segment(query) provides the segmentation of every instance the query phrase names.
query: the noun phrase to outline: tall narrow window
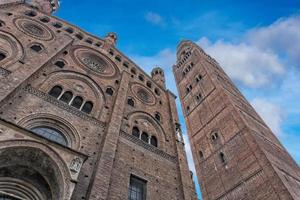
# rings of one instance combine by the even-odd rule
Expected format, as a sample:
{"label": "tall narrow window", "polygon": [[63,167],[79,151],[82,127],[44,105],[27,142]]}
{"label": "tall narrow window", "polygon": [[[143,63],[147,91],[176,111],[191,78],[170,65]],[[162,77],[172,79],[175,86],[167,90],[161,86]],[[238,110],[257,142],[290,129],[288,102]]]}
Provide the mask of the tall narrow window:
{"label": "tall narrow window", "polygon": [[155,119],[160,122],[161,120],[161,116],[158,112],[156,113],[155,114]]}
{"label": "tall narrow window", "polygon": [[66,103],[69,103],[73,97],[73,93],[69,91],[65,92],[60,98],[60,100]]}
{"label": "tall narrow window", "polygon": [[146,198],[146,181],[145,181],[134,176],[131,176],[130,179],[129,191],[128,196],[128,200],[145,200]]}
{"label": "tall narrow window", "polygon": [[140,137],[140,132],[138,128],[137,127],[133,127],[132,131],[132,135],[138,138]]}
{"label": "tall narrow window", "polygon": [[49,92],[49,95],[54,96],[52,97],[58,98],[60,95],[62,91],[62,87],[58,86],[54,86]]}
{"label": "tall narrow window", "polygon": [[6,55],[4,53],[0,52],[0,61],[4,60],[6,57]]}
{"label": "tall narrow window", "polygon": [[90,114],[93,108],[93,103],[89,101],[87,102],[86,102],[82,108],[82,111],[88,114]]}
{"label": "tall narrow window", "polygon": [[36,128],[32,128],[31,131],[50,140],[56,142],[65,146],[67,146],[67,141],[64,135],[58,130],[51,127],[34,127]]}
{"label": "tall narrow window", "polygon": [[79,96],[76,96],[72,102],[72,104],[71,105],[76,108],[79,109],[81,108],[79,107],[81,107],[83,102],[83,98]]}
{"label": "tall narrow window", "polygon": [[222,151],[219,155],[220,159],[223,164],[226,164],[226,160],[225,155]]}
{"label": "tall narrow window", "polygon": [[149,137],[147,133],[145,132],[143,132],[141,136],[141,140],[147,143],[149,143]]}
{"label": "tall narrow window", "polygon": [[155,136],[151,136],[150,143],[151,145],[157,147],[157,140]]}

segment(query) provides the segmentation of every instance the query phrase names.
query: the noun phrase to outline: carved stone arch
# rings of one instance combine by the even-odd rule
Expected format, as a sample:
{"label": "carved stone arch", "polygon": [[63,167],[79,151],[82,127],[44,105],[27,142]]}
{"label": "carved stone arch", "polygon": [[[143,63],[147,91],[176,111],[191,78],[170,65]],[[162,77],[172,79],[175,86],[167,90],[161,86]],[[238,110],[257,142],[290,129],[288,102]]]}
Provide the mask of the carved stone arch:
{"label": "carved stone arch", "polygon": [[[46,93],[51,90],[51,88],[55,86],[56,85],[62,85],[65,90],[72,90],[75,96],[77,92],[78,94],[83,93],[84,93],[84,95],[80,95],[86,97],[85,101],[89,101],[93,102],[94,107],[90,115],[91,115],[97,118],[99,117],[106,102],[106,99],[103,91],[99,85],[92,79],[88,76],[77,72],[71,71],[57,71],[50,73],[47,78],[42,84],[40,88],[40,89]],[[69,89],[68,87],[69,84]]]}
{"label": "carved stone arch", "polygon": [[44,113],[40,113],[36,114],[33,114],[25,117],[20,120],[19,120],[17,124],[29,130],[36,127],[43,127],[43,126],[55,128],[56,129],[63,133],[67,141],[67,146],[74,149],[79,149],[80,145],[80,137],[77,130],[76,129],[73,125],[63,118],[59,117],[60,116]]}
{"label": "carved stone arch", "polygon": [[106,78],[111,79],[117,77],[120,73],[120,69],[116,63],[116,62],[112,60],[107,56],[102,53],[98,50],[85,46],[81,45],[83,46],[73,46],[71,49],[71,56],[75,62],[85,70],[89,72],[91,72],[103,78]]}
{"label": "carved stone arch", "polygon": [[9,67],[18,61],[23,59],[24,55],[24,50],[21,44],[16,37],[15,37],[9,33],[8,33],[4,31],[0,31],[0,52],[4,53],[6,57],[6,58],[0,61],[0,65],[2,68],[9,69]]}
{"label": "carved stone arch", "polygon": [[[67,165],[59,154],[55,150],[48,146],[37,141],[25,140],[9,140],[0,142],[0,160],[4,162],[0,162],[0,176],[2,180],[0,183],[0,187],[4,188],[17,179],[19,184],[25,181],[31,183],[29,184],[36,187],[32,189],[38,190],[44,195],[44,199],[54,200],[59,199],[65,200],[70,199],[73,187],[71,181],[72,177]],[[28,177],[28,173],[33,175],[32,177]],[[9,191],[13,193],[13,190]]]}
{"label": "carved stone arch", "polygon": [[[135,126],[137,126],[140,130],[141,131],[145,130],[145,125],[146,127],[148,126],[148,130],[155,130],[153,131],[148,132],[149,136],[153,135],[154,136],[157,138],[158,142],[158,148],[164,150],[166,145],[165,142],[167,141],[167,137],[165,132],[163,128],[151,114],[141,111],[137,111],[135,112],[129,113],[127,117],[131,129]],[[153,126],[151,127],[149,127],[149,126]]]}

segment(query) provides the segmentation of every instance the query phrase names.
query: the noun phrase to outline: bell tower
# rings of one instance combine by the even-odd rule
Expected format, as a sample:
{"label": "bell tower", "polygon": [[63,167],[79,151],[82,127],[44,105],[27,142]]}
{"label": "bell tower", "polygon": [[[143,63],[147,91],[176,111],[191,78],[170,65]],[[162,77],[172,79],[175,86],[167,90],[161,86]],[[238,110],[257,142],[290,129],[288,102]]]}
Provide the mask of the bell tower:
{"label": "bell tower", "polygon": [[300,199],[300,170],[296,163],[269,128],[260,117],[215,60],[208,55],[198,46],[190,41],[184,41],[179,44],[177,51],[177,63],[173,67],[174,73],[187,127],[198,178],[202,192],[203,200],[260,200],[264,199],[273,200],[279,200],[283,199],[292,200]]}

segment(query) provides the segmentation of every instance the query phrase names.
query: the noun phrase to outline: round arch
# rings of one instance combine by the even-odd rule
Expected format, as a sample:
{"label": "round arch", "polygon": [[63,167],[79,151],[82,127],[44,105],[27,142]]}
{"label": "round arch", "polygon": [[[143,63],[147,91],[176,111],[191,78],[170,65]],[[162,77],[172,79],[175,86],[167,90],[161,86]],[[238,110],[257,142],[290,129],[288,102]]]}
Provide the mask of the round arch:
{"label": "round arch", "polygon": [[80,145],[80,137],[75,127],[65,119],[55,115],[43,113],[38,113],[40,114],[35,114],[27,116],[21,119],[17,124],[29,130],[36,127],[44,127],[42,126],[50,127],[54,128],[60,131],[65,137],[67,141],[68,146],[74,149],[79,149]]}
{"label": "round arch", "polygon": [[[165,142],[167,141],[167,137],[165,132],[161,125],[155,119],[151,114],[141,111],[137,111],[135,112],[129,113],[127,117],[131,125],[130,128],[133,128],[133,126],[136,126],[135,122],[141,120],[145,123],[145,122],[150,124],[153,128],[155,131],[148,134],[155,136],[158,141],[158,147],[161,149],[165,149]],[[148,126],[150,125],[145,125]],[[151,130],[151,127],[150,128]]]}
{"label": "round arch", "polygon": [[58,153],[51,148],[39,142],[27,140],[9,140],[0,142],[0,166],[0,186],[1,190],[10,195],[19,197],[21,199],[40,200],[47,199],[51,200],[62,199],[69,199],[71,194],[70,189],[71,189],[69,180],[71,180],[71,176],[65,163]]}
{"label": "round arch", "polygon": [[[79,84],[81,81],[82,85],[87,85],[87,89],[91,90],[93,95],[94,99],[87,99],[88,101],[92,101],[94,105],[93,111],[90,113],[95,117],[99,117],[102,110],[106,102],[106,99],[103,91],[101,87],[92,79],[86,75],[77,72],[71,71],[57,71],[50,73],[47,79],[42,83],[41,90],[47,93],[50,89],[56,85],[64,85],[60,82],[62,79],[65,84],[69,81],[74,80]],[[78,88],[73,88],[76,90],[81,90],[83,89],[81,85],[80,84]]]}

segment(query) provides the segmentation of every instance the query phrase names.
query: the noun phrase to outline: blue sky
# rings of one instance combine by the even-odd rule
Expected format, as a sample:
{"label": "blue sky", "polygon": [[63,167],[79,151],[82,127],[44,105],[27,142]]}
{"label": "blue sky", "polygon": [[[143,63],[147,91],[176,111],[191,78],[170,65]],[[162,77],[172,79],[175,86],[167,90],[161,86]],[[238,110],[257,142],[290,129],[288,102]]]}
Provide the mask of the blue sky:
{"label": "blue sky", "polygon": [[[116,32],[118,36],[118,42],[117,46],[120,50],[143,68],[148,73],[156,65],[161,66],[165,70],[168,88],[177,93],[171,69],[176,60],[175,56],[177,43],[183,39],[189,39],[200,45],[203,49],[217,60],[237,85],[250,102],[271,128],[298,163],[300,163],[300,74],[300,0],[255,0],[251,1],[239,0],[154,0],[148,1],[126,0],[112,0],[108,1],[90,0],[86,1],[78,0],[62,0],[60,9],[55,15],[72,23],[97,36],[102,37],[108,32]],[[190,168],[194,171],[188,140],[186,146]],[[182,111],[178,108],[181,121],[185,129]],[[197,187],[198,192],[200,197],[199,187]]]}

